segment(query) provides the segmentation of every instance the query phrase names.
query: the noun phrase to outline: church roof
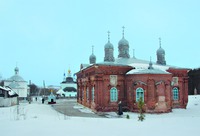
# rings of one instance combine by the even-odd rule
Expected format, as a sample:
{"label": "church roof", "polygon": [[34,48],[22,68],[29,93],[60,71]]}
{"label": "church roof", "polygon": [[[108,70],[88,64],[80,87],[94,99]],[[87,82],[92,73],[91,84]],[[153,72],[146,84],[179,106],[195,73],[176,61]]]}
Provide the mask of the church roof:
{"label": "church roof", "polygon": [[122,64],[115,62],[107,61],[103,61],[105,62],[95,63],[98,65],[104,65],[117,66],[128,66],[126,64]]}
{"label": "church roof", "polygon": [[0,86],[0,90],[4,90],[8,92],[9,96],[12,97],[18,96],[18,94],[10,88],[8,87],[4,87]]}
{"label": "church roof", "polygon": [[[96,65],[102,65],[109,66],[107,65],[114,66],[130,66],[134,68],[134,69],[128,72],[127,74],[171,74],[165,70],[168,70],[169,68],[173,68],[177,69],[175,68],[181,69],[178,67],[166,65],[160,65],[154,62],[151,62],[153,66],[153,69],[149,69],[149,61],[135,58],[118,58],[114,61],[116,62],[111,62],[103,61],[105,62],[96,63]],[[88,67],[89,67],[93,65],[88,65]],[[86,66],[85,68],[87,68]]]}
{"label": "church roof", "polygon": [[66,87],[62,90],[65,92],[77,92],[77,90],[73,87]]}
{"label": "church roof", "polygon": [[75,83],[77,82],[74,82],[73,78],[71,77],[66,77],[66,80],[61,83]]}
{"label": "church roof", "polygon": [[[115,61],[113,62],[104,61],[102,62],[96,63],[96,65],[106,65],[121,66],[126,66],[128,65],[138,69],[138,68],[140,69],[144,68],[142,69],[148,69],[149,65],[149,61],[135,58],[136,57],[132,58],[120,58],[122,57],[115,59]],[[180,68],[178,67],[167,65],[160,65],[154,62],[151,63],[154,65],[154,68],[164,70],[166,70],[170,68]],[[94,64],[81,64],[82,68],[80,69],[84,69],[93,65]]]}
{"label": "church roof", "polygon": [[[127,74],[134,73],[145,73],[164,74],[168,74],[167,70],[170,68],[177,69],[182,69],[174,66],[166,65],[166,62],[163,56],[165,53],[165,51],[161,46],[161,38],[159,38],[159,42],[160,46],[158,50],[157,51],[157,57],[158,57],[162,56],[161,61],[162,59],[162,61],[158,63],[158,61],[156,62],[150,62],[146,60],[138,59],[133,55],[132,59],[131,57],[130,59],[129,50],[129,43],[124,37],[124,28],[126,27],[123,27],[122,39],[119,41],[118,45],[119,53],[118,58],[114,59],[114,62],[105,60],[105,58],[104,57],[104,62],[100,62],[95,64],[95,65],[116,66],[129,66],[133,67],[133,70],[129,73]],[[112,45],[110,42],[110,37],[109,33],[111,32],[108,32],[108,42],[105,46],[105,48],[110,48],[108,47]],[[89,67],[93,66],[93,64],[88,65],[84,64],[81,64],[81,70],[85,69]],[[109,53],[105,52],[106,53],[108,54]],[[153,64],[153,69],[152,67]],[[106,58],[106,55],[105,56]],[[150,64],[152,65],[149,65]]]}
{"label": "church roof", "polygon": [[18,82],[25,81],[18,73],[19,73],[19,68],[17,67],[13,70],[15,71],[15,75],[14,75],[7,80],[10,81],[14,81]]}
{"label": "church roof", "polygon": [[15,75],[11,77],[7,80],[9,80],[18,82],[22,81],[25,81],[22,77],[18,75]]}
{"label": "church roof", "polygon": [[171,74],[169,72],[158,69],[134,69],[130,71],[126,74]]}

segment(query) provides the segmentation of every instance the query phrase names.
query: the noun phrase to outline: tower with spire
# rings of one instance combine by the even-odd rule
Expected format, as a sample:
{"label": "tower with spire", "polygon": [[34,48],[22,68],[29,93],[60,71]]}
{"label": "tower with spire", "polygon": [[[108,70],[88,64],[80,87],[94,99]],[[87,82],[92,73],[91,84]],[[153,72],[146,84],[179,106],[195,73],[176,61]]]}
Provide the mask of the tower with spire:
{"label": "tower with spire", "polygon": [[123,27],[122,38],[118,43],[118,49],[119,53],[118,58],[121,58],[119,57],[124,58],[130,58],[129,51],[129,43],[124,37],[124,31],[125,27],[123,25],[122,29]]}
{"label": "tower with spire", "polygon": [[65,73],[64,75],[65,79],[60,83],[60,88],[56,93],[56,94],[61,96],[62,97],[74,97],[74,99],[77,95],[77,84],[75,80],[73,79],[72,74],[70,68],[69,68],[67,72],[67,76],[65,78]]}
{"label": "tower with spire", "polygon": [[166,65],[165,56],[165,51],[166,50],[162,49],[161,44],[161,38],[159,38],[159,46],[160,46],[158,50],[157,51],[157,64],[164,65]]}
{"label": "tower with spire", "polygon": [[115,60],[113,54],[114,50],[113,46],[110,42],[110,33],[108,30],[108,42],[105,44],[104,49],[105,54],[104,61],[109,62],[114,62]]}
{"label": "tower with spire", "polygon": [[94,46],[92,46],[92,53],[89,58],[90,65],[91,64],[95,64],[96,62],[96,56],[94,54]]}

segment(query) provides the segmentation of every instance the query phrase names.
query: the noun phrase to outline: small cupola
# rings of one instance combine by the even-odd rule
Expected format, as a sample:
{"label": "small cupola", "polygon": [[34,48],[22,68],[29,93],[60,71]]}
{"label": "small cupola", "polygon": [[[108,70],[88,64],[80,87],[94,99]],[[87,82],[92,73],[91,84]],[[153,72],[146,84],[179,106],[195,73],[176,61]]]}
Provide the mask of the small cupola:
{"label": "small cupola", "polygon": [[94,46],[92,46],[92,53],[89,58],[90,64],[95,64],[96,62],[96,56],[94,54]]}

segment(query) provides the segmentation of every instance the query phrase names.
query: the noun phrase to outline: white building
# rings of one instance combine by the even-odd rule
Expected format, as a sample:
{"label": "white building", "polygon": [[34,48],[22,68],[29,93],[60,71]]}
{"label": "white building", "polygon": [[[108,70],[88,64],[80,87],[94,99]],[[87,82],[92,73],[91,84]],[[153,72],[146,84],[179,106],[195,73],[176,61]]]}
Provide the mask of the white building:
{"label": "white building", "polygon": [[8,79],[4,81],[4,86],[8,86],[15,92],[20,96],[18,97],[22,99],[23,97],[24,99],[27,98],[29,90],[28,84],[27,83],[19,74],[19,68],[17,67],[13,70],[15,71],[15,75],[14,75]]}
{"label": "white building", "polygon": [[13,90],[8,87],[4,87],[0,86],[0,107],[4,107],[16,105],[18,104],[18,98],[17,100],[18,95]]}
{"label": "white building", "polygon": [[61,82],[60,86],[61,86],[60,90],[55,94],[57,94],[64,97],[77,97],[77,84],[71,76],[71,72],[72,71],[68,70],[68,75],[65,79],[65,73],[64,76],[63,82]]}

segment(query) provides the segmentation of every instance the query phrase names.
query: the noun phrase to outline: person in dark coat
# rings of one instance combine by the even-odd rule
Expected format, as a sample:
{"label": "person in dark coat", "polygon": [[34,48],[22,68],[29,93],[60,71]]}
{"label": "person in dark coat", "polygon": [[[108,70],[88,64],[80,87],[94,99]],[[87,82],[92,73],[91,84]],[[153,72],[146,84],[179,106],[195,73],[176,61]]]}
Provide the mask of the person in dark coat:
{"label": "person in dark coat", "polygon": [[122,106],[121,100],[118,104],[118,115],[123,115]]}
{"label": "person in dark coat", "polygon": [[44,104],[44,96],[42,99],[42,104]]}

